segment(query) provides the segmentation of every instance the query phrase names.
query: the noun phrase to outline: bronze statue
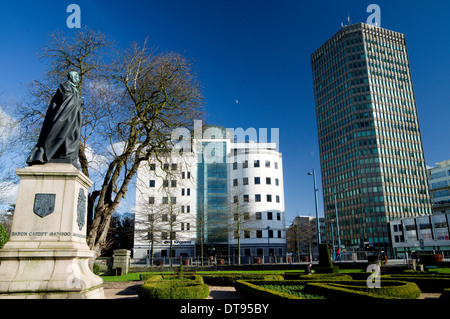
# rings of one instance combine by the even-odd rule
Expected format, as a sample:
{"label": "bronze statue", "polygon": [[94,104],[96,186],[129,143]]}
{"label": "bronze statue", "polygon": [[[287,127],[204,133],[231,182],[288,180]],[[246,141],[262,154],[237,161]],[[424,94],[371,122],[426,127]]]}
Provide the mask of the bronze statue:
{"label": "bronze statue", "polygon": [[43,164],[49,162],[70,163],[78,168],[77,161],[80,143],[82,116],[82,112],[84,104],[84,98],[81,97],[77,86],[80,80],[78,72],[72,71],[68,73],[68,80],[60,85],[51,102],[47,111],[37,144],[32,151],[26,161],[28,165]]}

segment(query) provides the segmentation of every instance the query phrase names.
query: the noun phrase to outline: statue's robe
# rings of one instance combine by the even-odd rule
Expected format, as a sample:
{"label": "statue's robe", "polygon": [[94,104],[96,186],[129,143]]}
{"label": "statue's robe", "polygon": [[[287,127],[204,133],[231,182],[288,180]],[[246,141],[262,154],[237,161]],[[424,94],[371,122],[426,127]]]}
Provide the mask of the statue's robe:
{"label": "statue's robe", "polygon": [[83,101],[74,85],[69,81],[60,85],[50,104],[45,117],[38,141],[36,145],[26,161],[28,165],[41,164],[49,162],[69,162],[76,166],[80,143],[82,117]]}

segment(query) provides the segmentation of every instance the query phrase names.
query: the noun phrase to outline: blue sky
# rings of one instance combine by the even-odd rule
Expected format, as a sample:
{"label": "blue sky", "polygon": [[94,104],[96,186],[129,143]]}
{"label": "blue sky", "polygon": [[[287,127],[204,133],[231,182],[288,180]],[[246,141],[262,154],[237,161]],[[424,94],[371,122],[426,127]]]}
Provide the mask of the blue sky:
{"label": "blue sky", "polygon": [[0,82],[1,101],[11,97],[19,98],[26,95],[23,85],[41,77],[44,67],[35,54],[52,30],[60,30],[69,35],[76,32],[66,26],[67,6],[72,3],[80,5],[82,25],[101,31],[124,48],[134,41],[142,43],[148,36],[150,45],[157,47],[160,51],[174,51],[182,53],[194,61],[206,97],[207,122],[233,128],[279,128],[280,134],[279,150],[283,153],[286,219],[289,224],[296,215],[315,215],[312,177],[306,173],[316,168],[319,191],[319,213],[323,215],[321,192],[320,167],[310,56],[319,46],[340,29],[341,22],[346,23],[349,14],[352,23],[365,22],[370,13],[366,12],[367,5],[374,3],[381,7],[381,27],[405,34],[406,38],[427,166],[450,158],[449,122],[450,118],[450,62],[449,22],[450,0],[421,1],[325,1],[249,0],[245,1],[229,0],[110,1],[52,0],[48,1],[1,1],[0,6]]}

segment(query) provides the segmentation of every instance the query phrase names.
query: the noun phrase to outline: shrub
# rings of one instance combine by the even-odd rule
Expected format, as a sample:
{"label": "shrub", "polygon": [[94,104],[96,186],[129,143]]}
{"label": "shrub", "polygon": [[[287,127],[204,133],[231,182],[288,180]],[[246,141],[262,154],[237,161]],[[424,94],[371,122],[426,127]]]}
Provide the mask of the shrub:
{"label": "shrub", "polygon": [[147,273],[144,273],[140,274],[140,280],[147,281],[161,281],[166,280],[171,281],[169,280],[188,281],[195,281],[199,283],[204,283],[202,276],[198,275],[190,275],[168,274],[157,274]]}
{"label": "shrub", "polygon": [[319,245],[319,267],[332,268],[333,266],[333,262],[332,264],[330,253],[328,244],[324,243],[320,244]]}
{"label": "shrub", "polygon": [[169,280],[157,281],[150,280],[145,282],[138,290],[138,295],[140,299],[203,299],[209,296],[209,289],[207,285],[200,283],[196,281],[173,281]]}
{"label": "shrub", "polygon": [[438,298],[441,300],[450,301],[450,288],[444,288],[442,292],[440,297]]}
{"label": "shrub", "polygon": [[8,241],[9,237],[6,231],[3,226],[3,225],[0,224],[0,248],[2,248],[4,244]]}
{"label": "shrub", "polygon": [[419,288],[423,292],[442,292],[446,288],[450,288],[450,276],[442,275],[419,274],[415,275],[403,274],[393,274],[381,276],[381,280],[383,283],[383,279],[392,280],[399,280],[403,281],[414,282]]}
{"label": "shrub", "polygon": [[202,275],[203,279],[206,284],[221,286],[233,286],[237,280],[284,280],[283,275],[279,274],[269,274],[247,273],[229,273],[227,274],[212,274]]}
{"label": "shrub", "polygon": [[237,280],[235,284],[236,291],[245,296],[250,298],[273,299],[305,299],[301,297],[296,296],[282,292],[269,289],[260,286],[252,282],[248,281],[241,280]]}
{"label": "shrub", "polygon": [[304,292],[310,294],[318,294],[337,299],[370,299],[374,298],[391,299],[415,299],[419,297],[421,292],[417,285],[413,282],[391,281],[383,281],[381,288],[367,288],[367,281],[338,281],[334,282],[311,282],[305,287]]}

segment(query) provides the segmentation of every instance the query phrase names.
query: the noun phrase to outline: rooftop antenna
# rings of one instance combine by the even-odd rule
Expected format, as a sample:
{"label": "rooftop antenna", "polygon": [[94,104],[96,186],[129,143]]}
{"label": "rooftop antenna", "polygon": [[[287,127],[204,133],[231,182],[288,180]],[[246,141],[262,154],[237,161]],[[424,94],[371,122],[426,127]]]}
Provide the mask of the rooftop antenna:
{"label": "rooftop antenna", "polygon": [[347,18],[349,26],[351,23],[351,21],[349,13],[348,14],[348,18]]}

